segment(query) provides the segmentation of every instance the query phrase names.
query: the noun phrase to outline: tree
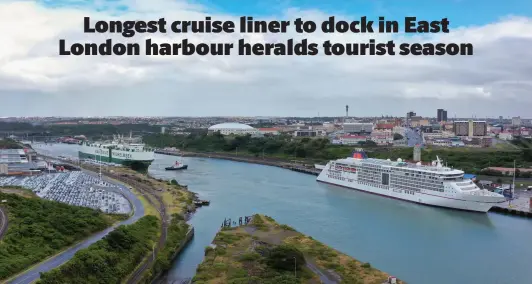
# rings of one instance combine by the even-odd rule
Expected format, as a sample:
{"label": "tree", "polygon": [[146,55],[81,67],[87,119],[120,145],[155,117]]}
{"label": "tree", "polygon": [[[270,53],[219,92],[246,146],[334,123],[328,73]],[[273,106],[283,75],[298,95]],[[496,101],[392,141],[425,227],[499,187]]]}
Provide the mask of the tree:
{"label": "tree", "polygon": [[283,270],[294,270],[294,268],[301,269],[301,267],[305,265],[306,262],[303,253],[294,246],[292,245],[282,244],[277,246],[270,250],[267,260],[268,265],[276,269]]}
{"label": "tree", "polygon": [[531,178],[532,176],[532,172],[528,171],[526,171],[520,174],[521,179],[522,178]]}
{"label": "tree", "polygon": [[394,133],[393,136],[393,140],[400,140],[404,139],[403,135],[402,135],[398,133]]}

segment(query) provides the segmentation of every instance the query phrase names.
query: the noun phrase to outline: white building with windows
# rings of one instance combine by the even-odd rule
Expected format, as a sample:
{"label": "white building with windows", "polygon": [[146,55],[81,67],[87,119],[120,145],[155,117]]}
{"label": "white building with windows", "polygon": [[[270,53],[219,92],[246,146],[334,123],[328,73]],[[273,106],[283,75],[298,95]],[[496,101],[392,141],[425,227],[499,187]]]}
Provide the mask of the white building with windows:
{"label": "white building with windows", "polygon": [[27,157],[25,151],[21,149],[0,149],[0,163],[27,163],[29,162]]}
{"label": "white building with windows", "polygon": [[341,142],[337,144],[348,145],[356,145],[360,143],[361,142],[366,142],[368,139],[368,137],[366,136],[352,135],[345,135],[340,137],[339,142]]}
{"label": "white building with windows", "polygon": [[213,133],[218,132],[223,135],[245,135],[249,134],[252,135],[256,135],[260,133],[257,129],[245,124],[237,123],[220,123],[222,124],[217,124],[212,126],[208,128],[208,133]]}

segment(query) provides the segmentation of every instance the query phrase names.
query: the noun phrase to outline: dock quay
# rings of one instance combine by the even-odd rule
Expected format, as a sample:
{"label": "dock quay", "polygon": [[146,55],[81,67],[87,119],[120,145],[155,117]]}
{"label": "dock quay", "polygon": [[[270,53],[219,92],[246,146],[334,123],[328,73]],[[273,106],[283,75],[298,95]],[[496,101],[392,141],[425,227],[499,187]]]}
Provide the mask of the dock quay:
{"label": "dock quay", "polygon": [[154,153],[159,154],[174,156],[181,156],[182,154],[182,153],[177,151],[161,150],[155,150]]}
{"label": "dock quay", "polygon": [[516,193],[517,197],[509,202],[507,202],[498,206],[494,206],[490,211],[495,212],[512,215],[525,217],[532,218],[532,209],[531,205],[532,199],[532,192],[528,191],[520,191]]}
{"label": "dock quay", "polygon": [[302,173],[309,174],[317,176],[320,174],[321,170],[315,168],[311,168],[300,166],[291,166],[287,168],[290,169],[290,170]]}

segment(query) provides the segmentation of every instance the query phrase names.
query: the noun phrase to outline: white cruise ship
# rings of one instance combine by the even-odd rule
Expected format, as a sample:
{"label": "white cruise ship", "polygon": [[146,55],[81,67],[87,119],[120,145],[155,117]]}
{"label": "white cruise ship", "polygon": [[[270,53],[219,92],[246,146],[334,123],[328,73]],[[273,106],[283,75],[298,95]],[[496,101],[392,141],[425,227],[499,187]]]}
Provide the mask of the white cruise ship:
{"label": "white cruise ship", "polygon": [[139,138],[131,138],[131,134],[129,139],[119,135],[113,137],[113,141],[105,143],[106,142],[98,143],[86,143],[82,144],[78,153],[80,159],[92,159],[100,161],[127,165],[133,162],[138,162],[148,166],[154,161],[154,151],[145,147],[145,144],[137,142]]}
{"label": "white cruise ship", "polygon": [[396,161],[368,158],[363,151],[357,149],[350,158],[340,159],[329,162],[317,177],[317,181],[336,185],[397,199],[428,205],[456,209],[479,212],[486,212],[495,205],[507,201],[504,196],[478,187],[472,180],[463,178],[463,171],[442,166],[439,159],[428,166],[420,163],[414,164],[404,162],[400,158]]}

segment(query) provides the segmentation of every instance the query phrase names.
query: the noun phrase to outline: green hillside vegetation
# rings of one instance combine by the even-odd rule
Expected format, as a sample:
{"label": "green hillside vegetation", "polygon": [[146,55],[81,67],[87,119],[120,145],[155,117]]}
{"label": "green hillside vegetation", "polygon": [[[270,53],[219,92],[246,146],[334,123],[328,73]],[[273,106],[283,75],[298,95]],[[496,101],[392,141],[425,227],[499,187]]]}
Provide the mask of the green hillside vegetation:
{"label": "green hillside vegetation", "polygon": [[78,251],[72,259],[58,268],[52,270],[41,274],[41,279],[36,283],[46,284],[69,283],[83,284],[84,283],[119,283],[131,273],[147,254],[152,250],[152,246],[156,243],[160,224],[159,220],[155,216],[149,215],[143,217],[133,224],[129,225],[123,225],[117,228],[101,240],[82,250]]}
{"label": "green hillside vegetation", "polygon": [[20,144],[13,140],[12,139],[4,138],[5,139],[0,139],[0,149],[21,149],[23,148]]}
{"label": "green hillside vegetation", "polygon": [[35,198],[27,198],[14,194],[7,194],[0,191],[0,200],[7,200],[7,203],[1,203],[8,215],[9,225],[5,236],[0,242],[0,279],[5,279],[51,256],[85,238],[92,233],[103,230],[116,221],[125,218],[123,215],[107,215],[92,209],[67,205],[62,203]]}
{"label": "green hillside vegetation", "polygon": [[[146,133],[155,133],[160,132],[160,126],[156,126],[147,124],[122,124],[118,125],[108,124],[99,124],[61,125],[33,125],[29,123],[4,122],[0,122],[0,132],[13,132],[16,136],[20,133],[25,133],[24,137],[31,141],[32,136],[67,136],[84,135],[89,138],[99,138],[103,135],[108,136],[118,134],[128,135],[131,130],[136,136],[139,132]],[[26,137],[25,134],[29,135]]]}
{"label": "green hillside vegetation", "polygon": [[[187,135],[152,134],[144,137],[145,142],[155,147],[174,147],[188,151],[229,153],[259,157],[272,157],[277,158],[307,160],[311,162],[324,162],[330,160],[349,156],[355,147],[351,146],[332,145],[326,138],[319,139],[301,138],[295,139],[289,135],[270,136],[259,138],[253,138],[249,136],[224,136],[218,133],[210,135],[204,132]],[[532,145],[529,141],[528,144],[522,144],[519,149],[511,150],[505,150],[493,148],[423,148],[421,155],[422,161],[428,162],[435,160],[437,156],[450,166],[463,170],[468,173],[481,174],[482,169],[489,167],[513,167],[513,160],[517,163],[518,167],[532,167],[532,148],[525,145]],[[409,160],[413,159],[413,147],[381,147],[367,144],[362,146],[370,158],[395,159],[400,158]]]}
{"label": "green hillside vegetation", "polygon": [[215,284],[222,283],[245,284],[250,283],[273,284],[315,283],[323,283],[319,280],[324,277],[328,279],[325,283],[378,284],[382,284],[390,275],[371,267],[370,263],[363,263],[331,248],[311,238],[296,231],[289,226],[276,223],[270,216],[254,215],[250,224],[244,226],[229,228],[223,228],[216,236],[213,242],[214,246],[210,246],[205,249],[205,259],[198,267],[196,275],[193,279],[194,284]]}

